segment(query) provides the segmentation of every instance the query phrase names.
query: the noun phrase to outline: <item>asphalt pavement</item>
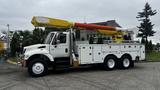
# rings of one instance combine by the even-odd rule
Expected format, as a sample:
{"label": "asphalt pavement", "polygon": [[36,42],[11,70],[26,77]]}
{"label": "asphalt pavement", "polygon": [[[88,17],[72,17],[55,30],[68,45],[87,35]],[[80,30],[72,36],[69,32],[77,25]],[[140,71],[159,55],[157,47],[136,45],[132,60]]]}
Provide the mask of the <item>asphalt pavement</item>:
{"label": "asphalt pavement", "polygon": [[160,62],[152,62],[136,63],[134,68],[126,70],[119,70],[119,69],[111,71],[105,71],[101,69],[94,68],[65,70],[57,71],[50,71],[50,72],[47,76],[35,78],[29,76],[26,69],[21,67],[17,65],[14,65],[3,62],[4,63],[0,63],[0,90],[160,90]]}

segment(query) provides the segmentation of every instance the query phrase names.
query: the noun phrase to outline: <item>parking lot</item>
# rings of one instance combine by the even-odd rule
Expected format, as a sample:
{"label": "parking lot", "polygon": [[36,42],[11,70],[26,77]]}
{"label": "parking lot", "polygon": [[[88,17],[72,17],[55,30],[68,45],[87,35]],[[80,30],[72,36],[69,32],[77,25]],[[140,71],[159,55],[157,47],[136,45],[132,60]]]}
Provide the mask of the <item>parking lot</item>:
{"label": "parking lot", "polygon": [[27,70],[15,65],[13,65],[6,63],[1,63],[0,66],[0,90],[160,90],[160,62],[147,62],[145,63],[137,63],[135,64],[135,68],[127,70],[123,70],[105,71],[101,69],[90,68],[86,69],[77,69],[71,70],[55,71],[57,72],[50,71],[49,75],[42,77],[37,78],[33,78],[28,75]]}

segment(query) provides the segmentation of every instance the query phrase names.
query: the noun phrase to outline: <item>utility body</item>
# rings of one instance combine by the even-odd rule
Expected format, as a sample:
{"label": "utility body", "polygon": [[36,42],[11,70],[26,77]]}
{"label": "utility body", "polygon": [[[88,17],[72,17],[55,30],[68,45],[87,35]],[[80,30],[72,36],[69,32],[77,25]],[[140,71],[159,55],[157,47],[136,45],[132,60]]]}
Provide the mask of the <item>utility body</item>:
{"label": "utility body", "polygon": [[[61,32],[50,32],[45,41],[45,44],[38,44],[25,47],[24,47],[22,60],[22,64],[24,67],[28,67],[28,71],[31,76],[43,76],[47,74],[49,68],[51,67],[55,69],[62,68],[75,68],[83,66],[99,64],[104,67],[104,69],[108,70],[112,70],[116,68],[120,68],[127,69],[134,66],[134,61],[143,60],[145,59],[145,46],[139,43],[131,41],[126,43],[115,43],[111,41],[104,42],[103,44],[89,44],[89,42],[81,41],[76,41],[75,37],[75,33],[73,27],[70,27],[67,31]],[[82,27],[80,25],[79,27],[84,28],[85,28],[84,24]],[[36,24],[37,25],[33,24],[34,26],[39,26],[36,22]],[[46,23],[49,23],[43,21],[47,27]],[[42,22],[41,21],[41,26],[43,26]]]}

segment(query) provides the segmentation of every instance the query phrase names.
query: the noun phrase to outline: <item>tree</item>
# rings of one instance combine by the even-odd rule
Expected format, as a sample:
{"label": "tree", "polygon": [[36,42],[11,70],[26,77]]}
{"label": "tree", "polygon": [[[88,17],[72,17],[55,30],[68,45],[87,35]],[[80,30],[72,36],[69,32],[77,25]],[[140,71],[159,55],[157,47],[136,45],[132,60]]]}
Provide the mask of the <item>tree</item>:
{"label": "tree", "polygon": [[44,33],[46,37],[50,32],[56,31],[60,31],[60,29],[53,27],[45,27]]}
{"label": "tree", "polygon": [[156,46],[156,50],[159,51],[160,45],[160,43],[157,43]]}
{"label": "tree", "polygon": [[143,37],[141,40],[142,45],[143,44],[145,44],[145,39]]}
{"label": "tree", "polygon": [[160,47],[160,43],[158,43],[157,42],[156,47]]}
{"label": "tree", "polygon": [[36,28],[33,30],[32,39],[33,43],[31,44],[39,44],[43,43],[45,38],[43,37],[45,36],[44,31],[40,28]]}
{"label": "tree", "polygon": [[22,40],[22,44],[23,48],[24,46],[28,46],[33,44],[32,39],[32,35],[30,31],[26,30],[22,32],[23,39]]}
{"label": "tree", "polygon": [[151,39],[148,44],[148,50],[151,51],[153,50],[153,45]]}
{"label": "tree", "polygon": [[152,10],[152,9],[148,3],[147,4],[146,2],[145,7],[142,12],[138,12],[138,16],[135,18],[138,18],[141,23],[140,22],[140,26],[138,26],[139,30],[138,38],[139,37],[141,37],[145,39],[145,41],[148,41],[148,37],[153,36],[154,36],[155,31],[153,29],[154,23],[153,25],[149,17],[155,15],[157,13],[156,10]]}
{"label": "tree", "polygon": [[148,51],[149,51],[149,42],[147,41],[145,41],[145,50]]}
{"label": "tree", "polygon": [[16,54],[16,52],[20,52],[20,39],[19,41],[20,36],[16,31],[13,35],[10,45],[11,49],[11,56],[15,56]]}

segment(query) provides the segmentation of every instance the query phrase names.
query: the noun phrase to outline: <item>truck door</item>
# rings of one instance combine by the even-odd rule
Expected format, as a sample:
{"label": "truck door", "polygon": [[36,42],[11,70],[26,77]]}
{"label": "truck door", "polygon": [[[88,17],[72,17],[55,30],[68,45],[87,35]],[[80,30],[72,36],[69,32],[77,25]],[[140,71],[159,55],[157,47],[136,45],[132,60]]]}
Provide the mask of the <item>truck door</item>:
{"label": "truck door", "polygon": [[54,58],[59,57],[69,57],[69,46],[67,42],[67,34],[62,33],[58,33],[60,34],[57,34],[55,38],[54,37],[50,46],[50,52],[51,54]]}

